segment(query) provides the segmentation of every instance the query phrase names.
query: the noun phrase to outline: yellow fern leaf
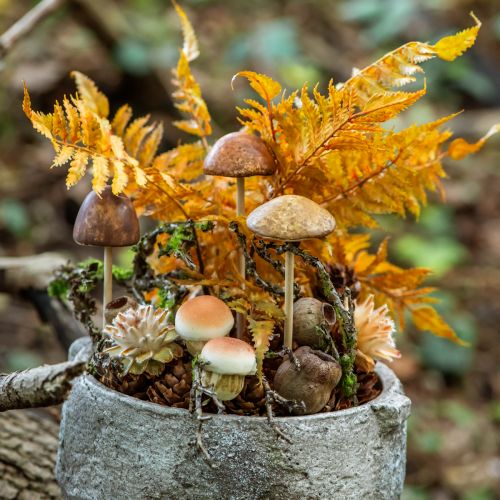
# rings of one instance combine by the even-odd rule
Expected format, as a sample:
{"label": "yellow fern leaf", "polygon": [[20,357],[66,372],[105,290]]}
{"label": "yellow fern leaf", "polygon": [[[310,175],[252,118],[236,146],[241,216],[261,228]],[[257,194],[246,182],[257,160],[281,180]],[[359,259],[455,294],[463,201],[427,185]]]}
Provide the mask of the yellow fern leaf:
{"label": "yellow fern leaf", "polygon": [[477,25],[454,35],[443,38],[434,45],[421,42],[410,42],[385,55],[369,66],[361,70],[353,70],[353,76],[342,85],[356,89],[358,101],[362,103],[368,101],[373,94],[384,92],[407,84],[416,81],[415,74],[424,72],[419,64],[437,56],[444,60],[450,61],[456,58],[473,45],[481,24],[477,18],[473,16]]}
{"label": "yellow fern leaf", "polygon": [[93,162],[93,176],[92,185],[93,189],[97,194],[101,194],[105,187],[110,176],[109,165],[108,159],[102,156],[95,156],[92,158]]}
{"label": "yellow fern leaf", "polygon": [[112,190],[113,194],[117,195],[123,192],[128,183],[128,177],[125,171],[124,164],[122,161],[116,160],[111,160],[111,163],[113,170]]}
{"label": "yellow fern leaf", "polygon": [[129,105],[125,104],[119,108],[114,117],[112,123],[112,128],[115,134],[122,137],[129,122],[132,116],[132,110]]}
{"label": "yellow fern leaf", "polygon": [[257,373],[260,381],[262,379],[263,373],[262,371],[264,358],[270,346],[270,342],[274,328],[274,321],[270,320],[255,320],[251,317],[248,317],[248,325],[251,332],[255,350],[257,362]]}
{"label": "yellow fern leaf", "polygon": [[464,138],[458,138],[451,142],[448,149],[448,154],[452,159],[457,160],[462,159],[470,154],[477,152],[481,149],[486,142],[488,138],[497,133],[500,132],[500,123],[492,126],[486,134],[481,139],[474,143],[468,143]]}
{"label": "yellow fern leaf", "polygon": [[419,330],[432,332],[434,335],[451,340],[461,345],[468,345],[468,343],[460,339],[449,325],[444,320],[432,306],[423,306],[411,310],[412,319],[414,324]]}
{"label": "yellow fern leaf", "polygon": [[74,155],[73,159],[71,162],[66,179],[66,185],[68,189],[73,186],[85,175],[87,163],[89,159],[89,155],[85,152],[81,151],[77,151]]}
{"label": "yellow fern leaf", "polygon": [[154,159],[163,136],[163,127],[160,123],[154,126],[152,131],[144,141],[141,146],[138,156],[138,161],[141,166],[144,167],[150,166]]}
{"label": "yellow fern leaf", "polygon": [[200,52],[199,51],[198,42],[192,25],[187,16],[183,10],[178,4],[175,0],[173,0],[173,4],[178,15],[180,20],[183,36],[183,46],[182,50],[184,53],[188,61],[192,61],[198,57]]}
{"label": "yellow fern leaf", "polygon": [[267,75],[261,74],[251,71],[241,71],[233,76],[231,84],[232,86],[236,78],[240,76],[246,78],[254,91],[268,103],[277,96],[281,92],[282,88],[280,84]]}
{"label": "yellow fern leaf", "polygon": [[71,75],[74,79],[80,96],[87,108],[88,108],[99,116],[105,118],[107,118],[109,114],[109,102],[106,96],[101,92],[98,89],[94,82],[87,76],[77,71],[73,71]]}
{"label": "yellow fern leaf", "polygon": [[29,118],[34,128],[41,134],[51,140],[53,139],[52,129],[53,119],[52,115],[33,111],[31,107],[31,100],[28,91],[25,85],[24,87],[23,110],[28,118]]}
{"label": "yellow fern leaf", "polygon": [[437,55],[437,56],[446,61],[452,61],[460,56],[474,44],[481,26],[481,23],[472,11],[470,14],[476,23],[476,25],[450,36],[444,37],[435,44],[431,46]]}
{"label": "yellow fern leaf", "polygon": [[189,62],[183,50],[181,51],[177,67],[174,71],[173,83],[178,89],[173,92],[174,104],[182,113],[186,113],[189,117],[188,119],[174,122],[175,126],[189,133],[203,138],[211,134],[212,130],[211,125],[211,118],[204,100],[202,97],[201,90],[196,80],[191,72]]}
{"label": "yellow fern leaf", "polygon": [[61,166],[65,164],[72,158],[75,153],[75,149],[71,146],[62,146],[53,161],[51,168]]}
{"label": "yellow fern leaf", "polygon": [[144,141],[147,136],[153,129],[153,125],[146,125],[150,119],[149,115],[135,119],[126,129],[123,140],[126,150],[131,156],[136,157],[143,141]]}

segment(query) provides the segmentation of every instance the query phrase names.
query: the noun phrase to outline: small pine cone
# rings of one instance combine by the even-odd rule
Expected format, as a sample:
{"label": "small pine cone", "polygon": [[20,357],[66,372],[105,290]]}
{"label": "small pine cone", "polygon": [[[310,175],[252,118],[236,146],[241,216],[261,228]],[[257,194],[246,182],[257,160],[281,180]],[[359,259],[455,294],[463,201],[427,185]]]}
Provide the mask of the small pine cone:
{"label": "small pine cone", "polygon": [[180,359],[166,365],[166,368],[161,377],[152,384],[147,390],[147,395],[150,401],[158,404],[180,408],[188,409],[190,392],[192,381],[191,362]]}
{"label": "small pine cone", "polygon": [[326,265],[326,268],[330,276],[332,283],[340,295],[343,294],[346,287],[350,289],[352,298],[354,299],[358,297],[361,289],[361,285],[356,276],[355,271],[351,267],[336,263]]}
{"label": "small pine cone", "polygon": [[265,410],[265,391],[257,376],[246,376],[244,388],[238,396],[232,400],[223,402],[225,405],[229,412],[240,415],[256,415],[263,414]]}
{"label": "small pine cone", "polygon": [[109,369],[103,373],[99,380],[102,383],[108,387],[121,393],[137,397],[144,399],[140,396],[145,392],[148,382],[148,378],[143,375],[136,375],[128,374],[122,377],[116,371]]}
{"label": "small pine cone", "polygon": [[359,387],[358,385],[357,395],[358,403],[361,404],[367,403],[375,398],[380,394],[382,389],[380,381],[376,373],[375,372],[365,373],[360,372],[357,376]]}

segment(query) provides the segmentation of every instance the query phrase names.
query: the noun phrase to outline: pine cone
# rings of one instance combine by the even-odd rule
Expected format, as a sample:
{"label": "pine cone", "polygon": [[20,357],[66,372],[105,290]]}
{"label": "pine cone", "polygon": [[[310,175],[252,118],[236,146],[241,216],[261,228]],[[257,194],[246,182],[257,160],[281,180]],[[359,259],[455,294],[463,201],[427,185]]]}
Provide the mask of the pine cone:
{"label": "pine cone", "polygon": [[358,384],[359,384],[357,393],[358,403],[363,404],[372,400],[378,396],[381,393],[382,389],[380,381],[376,373],[375,372],[363,373],[361,372],[357,374]]}
{"label": "pine cone", "polygon": [[101,383],[110,388],[119,392],[141,399],[147,399],[146,392],[149,382],[148,376],[142,375],[136,375],[128,374],[123,377],[119,376],[119,372],[109,369],[103,373],[99,379]]}
{"label": "pine cone", "polygon": [[189,407],[190,393],[192,382],[192,371],[191,362],[180,359],[166,365],[166,368],[161,377],[154,382],[147,390],[147,395],[150,401],[159,404],[179,408],[183,408],[187,409]]}
{"label": "pine cone", "polygon": [[352,298],[354,299],[358,297],[361,289],[361,284],[352,268],[341,264],[336,263],[334,264],[328,264],[325,266],[330,276],[332,283],[340,295],[343,294],[346,287],[350,289]]}
{"label": "pine cone", "polygon": [[257,376],[246,376],[244,388],[238,396],[232,400],[223,402],[225,405],[229,412],[240,415],[257,415],[265,413],[265,391]]}

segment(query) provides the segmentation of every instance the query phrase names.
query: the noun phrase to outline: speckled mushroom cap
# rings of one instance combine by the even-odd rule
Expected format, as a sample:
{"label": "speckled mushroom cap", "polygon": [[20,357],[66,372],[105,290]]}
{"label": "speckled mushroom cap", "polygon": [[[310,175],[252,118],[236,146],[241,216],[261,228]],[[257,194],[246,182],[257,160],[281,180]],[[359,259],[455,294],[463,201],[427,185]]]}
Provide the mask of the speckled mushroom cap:
{"label": "speckled mushroom cap", "polygon": [[99,197],[93,190],[88,194],[82,203],[75,222],[73,232],[74,241],[78,244],[83,245],[118,247],[134,245],[140,238],[139,222],[134,208],[130,199],[124,195],[114,195],[110,186],[107,186]]}
{"label": "speckled mushroom cap", "polygon": [[250,213],[247,219],[247,225],[250,230],[261,237],[285,241],[298,241],[311,238],[321,238],[332,232],[335,227],[335,219],[328,211],[310,199],[297,195],[284,195],[273,199],[258,207]]}
{"label": "speckled mushroom cap", "polygon": [[247,343],[241,340],[230,337],[223,337],[210,340],[203,348],[199,359],[209,364],[204,369],[215,373],[227,375],[252,375],[256,373],[256,358],[254,349]]}
{"label": "speckled mushroom cap", "polygon": [[175,317],[175,328],[178,334],[186,340],[193,341],[206,341],[218,337],[222,337],[228,334],[234,325],[234,319],[230,309],[223,301],[216,297],[209,295],[202,295],[186,301],[179,308]]}
{"label": "speckled mushroom cap", "polygon": [[206,157],[204,164],[204,173],[206,174],[230,177],[245,177],[257,175],[272,175],[276,169],[276,165],[273,158],[262,139],[254,135],[242,132],[235,132],[226,135],[219,139],[214,145]]}

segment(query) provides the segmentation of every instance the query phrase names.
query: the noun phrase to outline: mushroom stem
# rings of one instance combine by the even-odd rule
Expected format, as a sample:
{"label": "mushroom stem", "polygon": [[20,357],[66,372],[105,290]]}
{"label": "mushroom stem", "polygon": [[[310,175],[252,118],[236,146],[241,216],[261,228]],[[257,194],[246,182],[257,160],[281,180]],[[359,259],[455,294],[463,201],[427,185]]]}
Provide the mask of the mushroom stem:
{"label": "mushroom stem", "polygon": [[285,314],[284,337],[284,347],[292,350],[293,330],[293,300],[294,296],[293,292],[294,272],[294,255],[291,251],[286,251],[285,256]]}
{"label": "mushroom stem", "polygon": [[105,315],[106,306],[112,299],[112,247],[106,246],[104,250],[104,273],[103,296],[103,328],[106,324]]}
{"label": "mushroom stem", "polygon": [[[245,177],[237,177],[237,188],[236,209],[237,217],[245,215]],[[238,339],[242,339],[245,328],[245,316],[241,313],[236,313],[236,336]],[[245,258],[243,249],[240,249],[238,257],[238,267],[240,274],[244,281],[246,274]]]}

